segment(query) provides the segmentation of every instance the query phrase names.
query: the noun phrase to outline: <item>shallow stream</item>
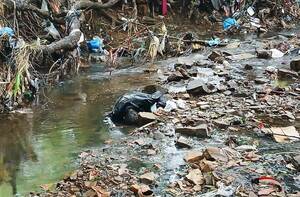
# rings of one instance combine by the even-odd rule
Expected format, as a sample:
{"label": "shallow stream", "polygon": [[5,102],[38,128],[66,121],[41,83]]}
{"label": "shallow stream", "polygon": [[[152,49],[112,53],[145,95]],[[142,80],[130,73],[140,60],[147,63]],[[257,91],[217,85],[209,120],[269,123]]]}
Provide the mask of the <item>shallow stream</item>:
{"label": "shallow stream", "polygon": [[99,147],[108,139],[112,137],[121,137],[121,132],[110,133],[103,120],[106,112],[110,110],[117,97],[124,93],[152,82],[148,75],[141,74],[138,69],[126,69],[118,71],[112,76],[104,72],[102,67],[98,65],[93,65],[88,72],[83,73],[71,80],[61,84],[57,87],[47,90],[45,94],[47,98],[45,103],[36,107],[32,110],[28,110],[22,114],[18,113],[0,116],[0,197],[8,197],[13,196],[13,189],[22,196],[31,191],[39,190],[41,185],[53,183],[63,178],[66,172],[71,172],[77,165],[78,154],[82,151],[91,148]]}
{"label": "shallow stream", "polygon": [[[93,65],[87,71],[80,74],[79,76],[60,84],[60,85],[45,91],[43,102],[30,110],[23,111],[24,113],[17,113],[8,115],[0,115],[0,197],[9,197],[13,195],[13,191],[23,197],[27,192],[39,190],[41,185],[54,183],[62,179],[66,174],[76,168],[79,153],[88,149],[101,147],[105,141],[111,138],[122,138],[122,132],[110,132],[103,120],[106,112],[108,112],[117,98],[124,93],[154,83],[149,74],[144,74],[141,68],[130,68],[114,71],[112,76],[105,72],[102,66],[98,65]],[[265,67],[270,65],[278,67],[285,67],[292,57],[284,57],[283,59],[277,60],[246,60],[254,66],[258,72],[253,74],[260,74]],[[241,53],[254,51],[252,44],[256,44],[251,36],[246,39],[247,46],[252,46],[252,48],[248,48],[243,45],[233,51]],[[273,147],[278,151],[271,140],[264,140],[266,148]],[[237,69],[237,73],[242,70],[241,65],[241,61],[232,64]],[[286,151],[283,147],[279,147],[279,150]],[[299,144],[295,144],[294,148],[299,146]],[[172,63],[171,58],[167,63]],[[298,130],[299,124],[295,124]],[[174,157],[174,161],[179,159]]]}

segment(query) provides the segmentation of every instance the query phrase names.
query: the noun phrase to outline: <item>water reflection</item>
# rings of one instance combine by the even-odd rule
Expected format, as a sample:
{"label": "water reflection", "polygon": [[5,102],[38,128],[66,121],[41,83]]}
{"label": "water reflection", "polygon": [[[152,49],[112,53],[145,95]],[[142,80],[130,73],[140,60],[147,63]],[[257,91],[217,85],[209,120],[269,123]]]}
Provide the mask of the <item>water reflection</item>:
{"label": "water reflection", "polygon": [[148,75],[129,73],[121,74],[110,78],[104,77],[102,73],[94,70],[90,73],[82,74],[81,76],[65,83],[46,92],[48,104],[35,109],[33,114],[22,115],[14,114],[7,116],[0,117],[0,197],[11,197],[15,192],[25,197],[28,192],[39,190],[41,185],[55,183],[76,167],[77,154],[84,150],[95,147],[99,147],[104,141],[113,136],[120,137],[119,135],[109,133],[107,127],[103,122],[104,114],[110,110],[117,97],[130,90],[139,88],[152,82]]}
{"label": "water reflection", "polygon": [[[25,160],[29,160],[34,161],[37,159],[33,149],[32,144],[30,140],[32,136],[32,114],[26,114],[22,115],[17,115],[1,116],[0,119],[0,181],[0,185],[9,183],[9,193],[14,194],[18,193],[17,186],[17,175],[21,162]],[[0,196],[7,196],[2,193],[0,188],[0,190]]]}

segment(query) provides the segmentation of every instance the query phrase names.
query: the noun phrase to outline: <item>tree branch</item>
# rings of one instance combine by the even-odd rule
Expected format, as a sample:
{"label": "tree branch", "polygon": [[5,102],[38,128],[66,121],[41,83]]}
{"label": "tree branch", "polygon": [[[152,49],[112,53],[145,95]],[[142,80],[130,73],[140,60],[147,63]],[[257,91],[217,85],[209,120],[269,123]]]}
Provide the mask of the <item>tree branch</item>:
{"label": "tree branch", "polygon": [[110,0],[106,3],[94,2],[86,0],[83,0],[79,1],[79,2],[75,4],[74,9],[78,10],[83,9],[100,9],[109,8],[113,6],[121,0]]}

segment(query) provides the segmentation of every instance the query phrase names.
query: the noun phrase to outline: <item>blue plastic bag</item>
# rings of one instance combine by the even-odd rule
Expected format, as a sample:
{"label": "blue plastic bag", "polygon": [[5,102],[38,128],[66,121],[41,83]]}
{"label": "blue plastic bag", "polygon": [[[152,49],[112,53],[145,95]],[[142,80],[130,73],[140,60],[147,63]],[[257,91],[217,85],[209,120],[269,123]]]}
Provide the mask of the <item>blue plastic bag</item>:
{"label": "blue plastic bag", "polygon": [[207,41],[207,43],[210,47],[214,46],[218,46],[221,42],[222,41],[218,38],[212,38],[211,40]]}
{"label": "blue plastic bag", "polygon": [[94,52],[95,53],[104,51],[103,50],[103,40],[97,36],[95,36],[92,40],[88,41],[87,40],[87,45],[90,51]]}
{"label": "blue plastic bag", "polygon": [[2,27],[4,28],[0,28],[0,36],[4,36],[2,35],[6,34],[10,37],[14,36],[14,30],[9,27]]}
{"label": "blue plastic bag", "polygon": [[223,25],[224,30],[228,30],[229,29],[233,26],[239,27],[238,26],[238,25],[237,21],[233,18],[228,18],[224,20]]}

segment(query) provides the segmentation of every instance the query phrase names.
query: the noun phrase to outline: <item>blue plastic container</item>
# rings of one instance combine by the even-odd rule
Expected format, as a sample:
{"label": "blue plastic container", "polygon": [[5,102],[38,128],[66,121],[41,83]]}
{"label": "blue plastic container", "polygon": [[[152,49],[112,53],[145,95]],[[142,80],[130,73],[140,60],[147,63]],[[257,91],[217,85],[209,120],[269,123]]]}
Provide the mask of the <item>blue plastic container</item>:
{"label": "blue plastic container", "polygon": [[4,28],[0,28],[0,36],[4,36],[2,35],[6,34],[10,37],[14,36],[14,30],[9,27],[2,27]]}

